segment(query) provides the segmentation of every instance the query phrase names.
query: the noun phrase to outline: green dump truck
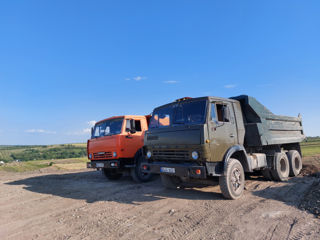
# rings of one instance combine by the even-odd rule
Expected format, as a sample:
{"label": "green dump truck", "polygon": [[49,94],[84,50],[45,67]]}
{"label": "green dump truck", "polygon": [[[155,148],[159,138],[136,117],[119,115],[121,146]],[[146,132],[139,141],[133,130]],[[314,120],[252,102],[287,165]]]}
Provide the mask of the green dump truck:
{"label": "green dump truck", "polygon": [[237,199],[243,194],[245,180],[245,172],[251,173],[259,170],[268,180],[285,181],[290,176],[295,176],[300,173],[302,166],[300,143],[305,137],[303,130],[301,117],[291,117],[275,115],[253,97],[243,95],[227,99],[215,97],[185,98],[179,99],[174,102],[155,108],[150,121],[149,130],[145,133],[144,144],[144,153],[149,162],[142,166],[145,172],[160,173],[163,185],[169,188],[177,188],[187,184],[216,184],[218,180],[223,195],[229,199]]}

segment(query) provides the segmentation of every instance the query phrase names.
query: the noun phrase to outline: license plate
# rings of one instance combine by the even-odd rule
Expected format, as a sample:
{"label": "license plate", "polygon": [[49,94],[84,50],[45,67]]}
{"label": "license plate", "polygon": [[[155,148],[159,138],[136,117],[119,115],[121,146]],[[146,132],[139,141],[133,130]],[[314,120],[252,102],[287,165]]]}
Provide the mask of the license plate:
{"label": "license plate", "polygon": [[104,163],[96,163],[96,167],[99,168],[101,167],[102,169],[104,167]]}
{"label": "license plate", "polygon": [[175,168],[161,167],[160,170],[160,172],[165,173],[175,173]]}

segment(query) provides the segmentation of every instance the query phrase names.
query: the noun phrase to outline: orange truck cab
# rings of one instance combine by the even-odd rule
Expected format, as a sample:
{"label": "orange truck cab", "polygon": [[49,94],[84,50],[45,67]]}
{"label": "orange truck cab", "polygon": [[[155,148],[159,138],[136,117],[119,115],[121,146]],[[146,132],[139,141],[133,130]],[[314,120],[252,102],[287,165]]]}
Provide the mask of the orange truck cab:
{"label": "orange truck cab", "polygon": [[129,173],[136,182],[144,182],[150,180],[152,174],[141,171],[141,166],[145,161],[143,152],[144,138],[145,133],[148,129],[149,121],[151,117],[150,115],[143,116],[129,115],[117,116],[108,118],[97,122],[91,130],[91,139],[88,140],[87,145],[87,150],[89,162],[87,164],[87,168],[95,168],[98,170],[102,170],[103,174],[109,179],[115,180],[120,178],[125,173]]}

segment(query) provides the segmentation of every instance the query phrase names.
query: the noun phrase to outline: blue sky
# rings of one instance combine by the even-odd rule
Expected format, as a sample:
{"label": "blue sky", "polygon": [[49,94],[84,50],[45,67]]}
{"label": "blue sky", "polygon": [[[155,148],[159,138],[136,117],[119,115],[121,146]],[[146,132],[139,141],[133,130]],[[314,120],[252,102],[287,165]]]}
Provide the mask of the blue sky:
{"label": "blue sky", "polygon": [[227,97],[243,94],[254,96],[276,114],[295,116],[302,113],[305,133],[310,136],[320,135],[320,43],[320,1],[314,1],[159,1],[45,1],[12,1],[1,1],[0,6],[0,144],[48,144],[78,142],[85,142],[88,137],[89,122],[115,115],[132,114],[148,114],[155,107],[185,96],[197,97],[207,95]]}

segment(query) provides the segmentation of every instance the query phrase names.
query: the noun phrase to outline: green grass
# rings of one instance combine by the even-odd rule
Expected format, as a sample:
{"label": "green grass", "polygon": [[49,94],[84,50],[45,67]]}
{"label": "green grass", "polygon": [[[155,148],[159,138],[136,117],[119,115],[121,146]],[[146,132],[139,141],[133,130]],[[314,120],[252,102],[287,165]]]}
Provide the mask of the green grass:
{"label": "green grass", "polygon": [[318,139],[312,139],[310,142],[309,140],[301,143],[302,156],[303,155],[305,157],[311,156],[318,155],[320,154],[320,138],[316,138]]}
{"label": "green grass", "polygon": [[86,162],[88,161],[86,157],[82,157],[84,158],[70,158],[66,159],[44,160],[36,160],[20,162],[14,162],[8,163],[3,166],[0,166],[0,171],[13,172],[18,172],[33,171],[41,169],[41,168],[54,167],[58,169],[81,169],[86,168]]}
{"label": "green grass", "polygon": [[0,161],[11,162],[16,160],[25,161],[35,160],[50,159],[59,159],[70,158],[85,157],[87,153],[86,152],[86,143],[78,143],[76,144],[63,144],[59,145],[27,146],[0,146]]}
{"label": "green grass", "polygon": [[8,146],[0,145],[0,161],[4,161],[6,163],[4,166],[0,166],[0,171],[18,172],[31,171],[37,170],[43,168],[53,166],[59,169],[73,169],[86,168],[85,163],[87,160],[86,143],[79,143],[75,144],[46,145],[20,146]]}
{"label": "green grass", "polygon": [[49,167],[49,165],[47,164],[41,164],[36,161],[27,161],[29,162],[24,162],[21,164],[17,165],[7,164],[4,166],[0,166],[0,171],[15,172],[19,172],[32,171],[47,167]]}

